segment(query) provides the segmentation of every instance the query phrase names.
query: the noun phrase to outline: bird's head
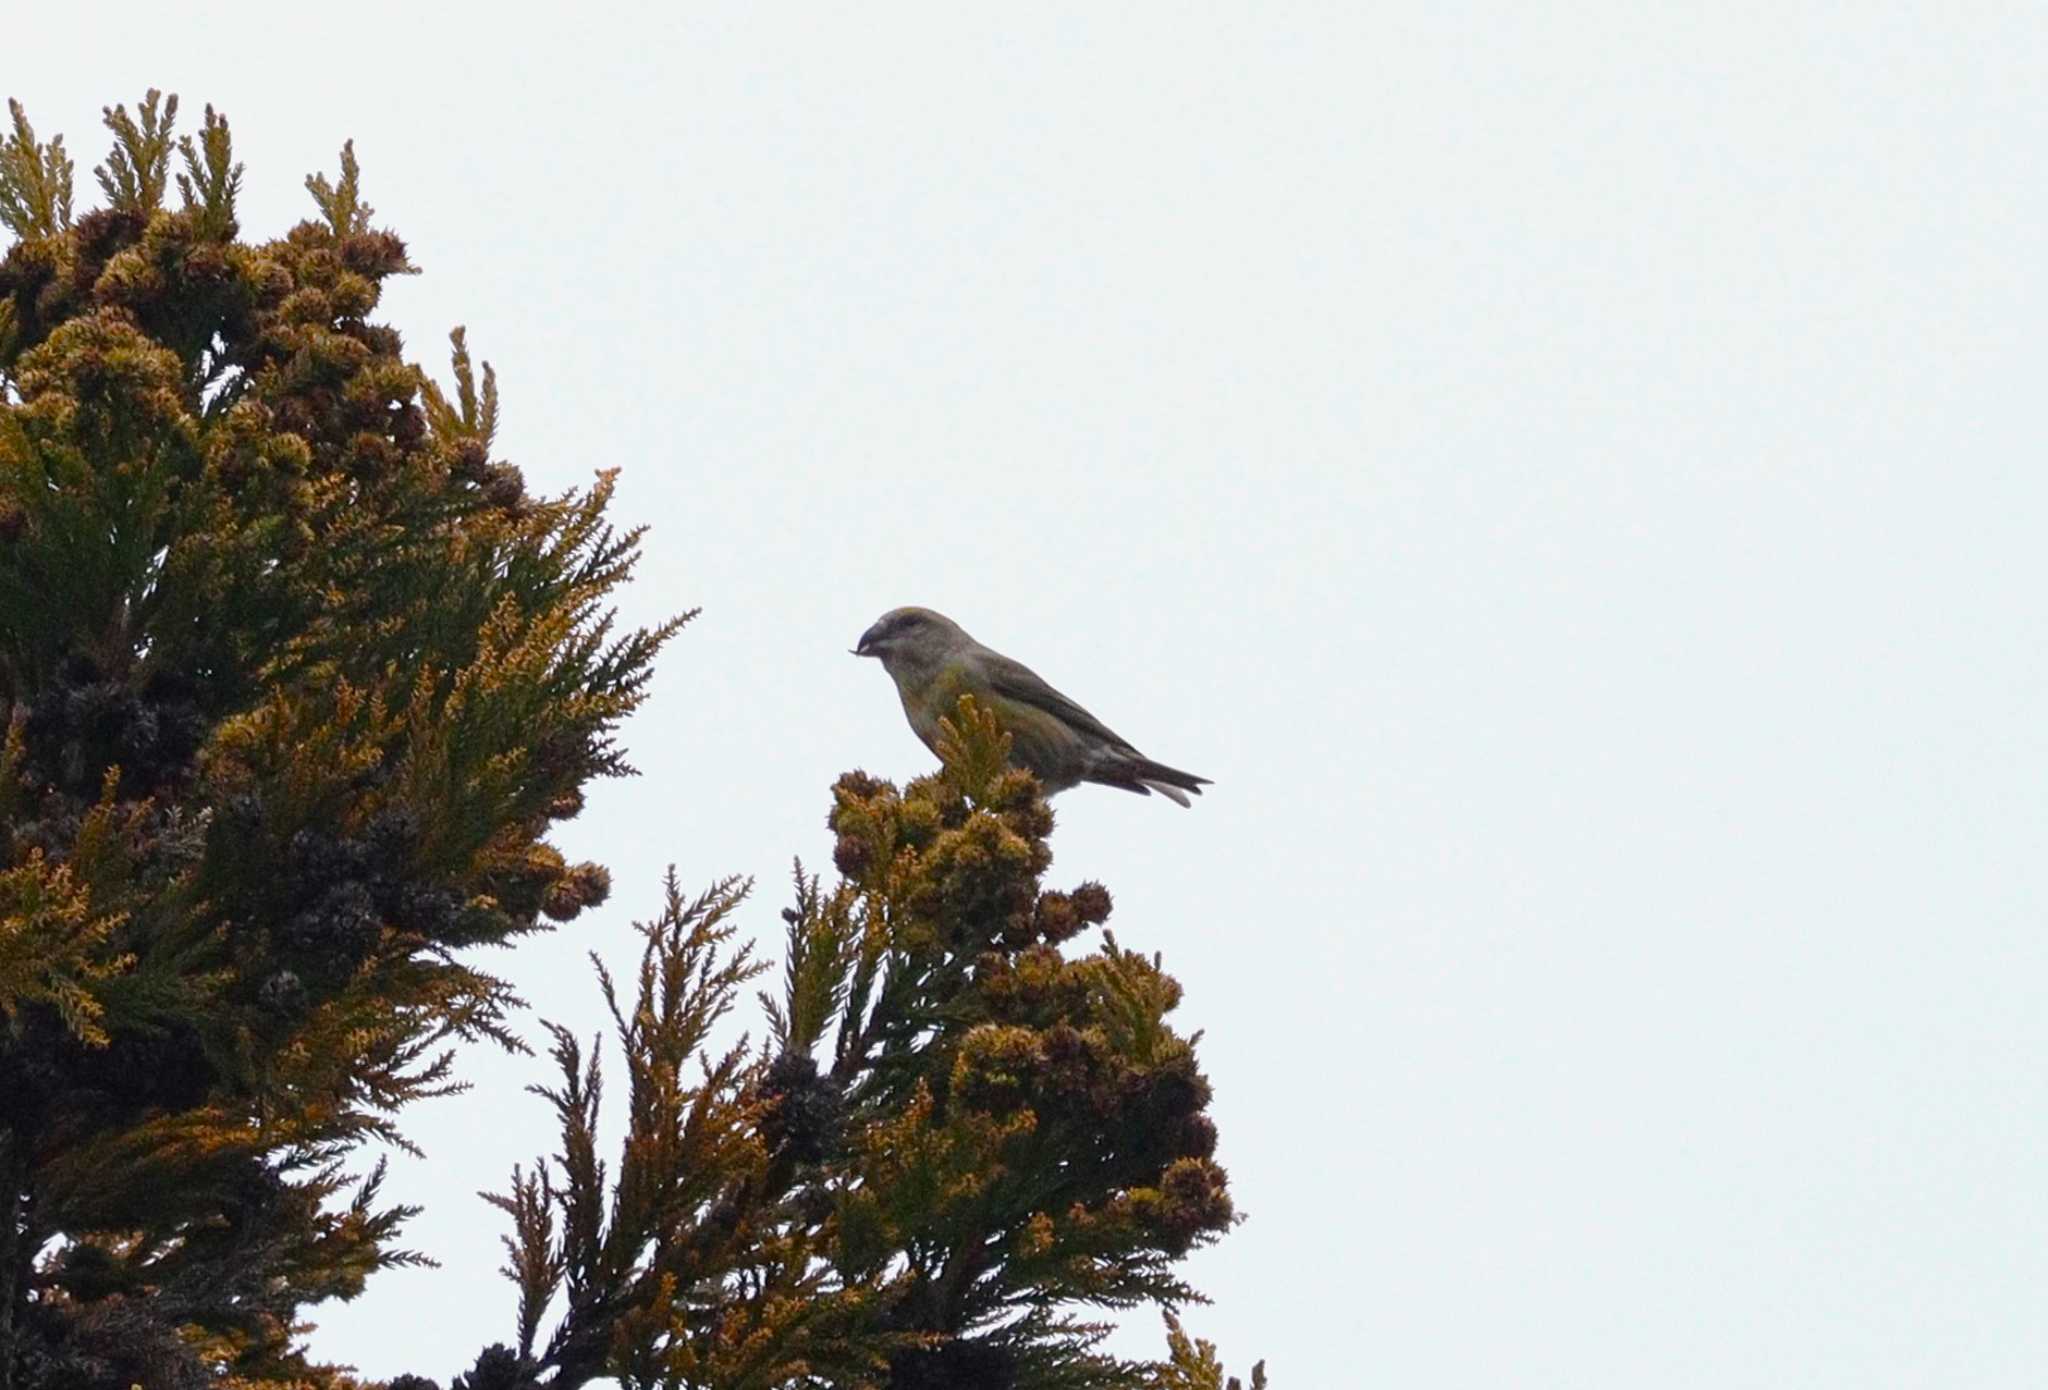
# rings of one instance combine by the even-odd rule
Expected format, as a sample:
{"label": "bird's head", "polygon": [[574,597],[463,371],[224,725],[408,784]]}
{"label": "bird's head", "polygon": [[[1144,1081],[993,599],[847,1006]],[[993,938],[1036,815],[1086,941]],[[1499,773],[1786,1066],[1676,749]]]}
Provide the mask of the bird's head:
{"label": "bird's head", "polygon": [[893,673],[902,668],[939,665],[961,644],[971,640],[959,626],[935,611],[920,607],[901,607],[886,613],[864,632],[852,654],[877,658]]}

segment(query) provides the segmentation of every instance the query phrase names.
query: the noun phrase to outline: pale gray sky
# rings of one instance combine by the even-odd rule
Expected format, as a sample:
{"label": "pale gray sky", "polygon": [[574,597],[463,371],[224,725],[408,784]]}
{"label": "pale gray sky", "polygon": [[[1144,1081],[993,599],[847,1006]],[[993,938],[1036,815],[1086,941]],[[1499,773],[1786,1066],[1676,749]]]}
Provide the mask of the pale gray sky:
{"label": "pale gray sky", "polygon": [[[547,1017],[598,1027],[586,947],[621,962],[671,860],[689,885],[738,870],[764,879],[749,921],[772,943],[790,855],[827,866],[826,785],[848,766],[904,777],[928,766],[882,674],[844,651],[882,609],[920,601],[1037,668],[1155,756],[1216,778],[1193,811],[1095,789],[1062,797],[1054,877],[1109,882],[1120,940],[1166,953],[1203,1044],[1243,1227],[1190,1269],[1216,1302],[1189,1320],[1239,1368],[1267,1356],[1279,1387],[2027,1387],[2048,1369],[2048,856],[2043,452],[2048,15],[2038,4],[821,6],[40,5],[0,77],[89,166],[103,154],[98,107],[158,85],[227,110],[248,168],[243,225],[267,236],[310,212],[299,180],[355,137],[370,199],[425,267],[385,308],[430,362],[459,321],[505,387],[504,452],[550,490],[622,466],[618,519],[653,525],[632,618],[703,604],[626,738],[644,778],[599,789],[567,840],[616,868],[612,907],[501,962]],[[414,1116],[432,1161],[399,1165],[397,1195],[429,1204],[411,1234],[446,1271],[384,1275],[355,1306],[325,1311],[315,1349],[373,1372],[450,1374],[513,1326],[491,1212],[471,1194],[549,1143],[535,1061],[481,1055],[476,1092]],[[1161,1345],[1148,1319],[1116,1343],[1134,1355]]]}

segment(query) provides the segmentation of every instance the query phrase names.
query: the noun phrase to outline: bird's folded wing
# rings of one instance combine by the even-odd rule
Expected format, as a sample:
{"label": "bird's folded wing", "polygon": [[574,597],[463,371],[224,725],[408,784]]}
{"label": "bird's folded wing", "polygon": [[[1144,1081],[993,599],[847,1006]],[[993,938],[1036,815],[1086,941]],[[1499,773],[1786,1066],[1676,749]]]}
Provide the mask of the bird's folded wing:
{"label": "bird's folded wing", "polygon": [[990,651],[984,658],[986,678],[990,689],[996,694],[1047,712],[1077,731],[1100,739],[1117,748],[1130,749],[1131,745],[1077,704],[1057,691],[1025,665]]}

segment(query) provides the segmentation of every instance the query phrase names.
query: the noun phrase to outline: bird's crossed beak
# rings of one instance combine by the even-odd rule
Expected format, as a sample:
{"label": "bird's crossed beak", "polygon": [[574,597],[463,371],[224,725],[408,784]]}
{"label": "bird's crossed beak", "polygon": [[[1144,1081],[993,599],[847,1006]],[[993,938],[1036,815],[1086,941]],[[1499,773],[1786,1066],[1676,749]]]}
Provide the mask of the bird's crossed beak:
{"label": "bird's crossed beak", "polygon": [[865,657],[880,657],[880,651],[875,645],[879,623],[863,633],[854,649],[850,649],[850,654]]}

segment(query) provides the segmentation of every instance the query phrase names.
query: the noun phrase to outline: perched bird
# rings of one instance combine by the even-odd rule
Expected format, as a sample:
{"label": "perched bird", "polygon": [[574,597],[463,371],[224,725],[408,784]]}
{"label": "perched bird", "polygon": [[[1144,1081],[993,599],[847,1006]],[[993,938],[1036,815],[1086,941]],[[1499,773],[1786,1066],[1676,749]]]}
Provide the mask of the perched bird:
{"label": "perched bird", "polygon": [[882,616],[861,637],[853,655],[878,658],[895,683],[912,730],[936,752],[939,720],[954,713],[961,695],[970,694],[993,715],[1012,740],[1012,761],[1034,772],[1049,795],[1088,781],[1148,796],[1154,790],[1184,806],[1210,780],[1152,761],[1025,666],[980,644],[951,620],[925,607],[901,607]]}

